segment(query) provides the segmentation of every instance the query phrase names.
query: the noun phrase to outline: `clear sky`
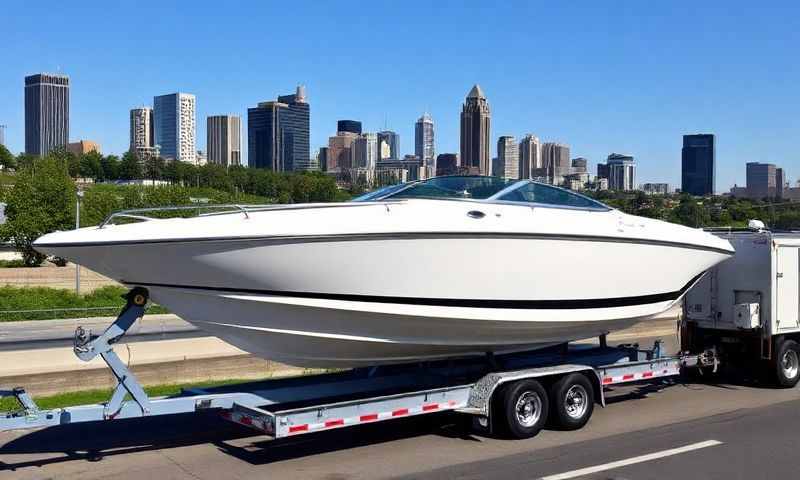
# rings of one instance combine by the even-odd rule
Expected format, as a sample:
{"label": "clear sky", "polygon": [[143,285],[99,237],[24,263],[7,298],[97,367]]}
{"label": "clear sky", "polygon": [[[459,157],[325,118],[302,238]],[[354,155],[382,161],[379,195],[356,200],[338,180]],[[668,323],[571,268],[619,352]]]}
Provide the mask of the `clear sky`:
{"label": "clear sky", "polygon": [[686,133],[717,134],[717,191],[725,191],[735,182],[743,184],[746,161],[767,161],[785,167],[792,182],[800,176],[798,145],[800,126],[800,2],[676,1],[553,2],[391,1],[351,2],[315,1],[114,2],[8,1],[0,6],[0,124],[7,124],[7,145],[15,153],[24,148],[23,76],[44,71],[67,73],[71,79],[71,140],[88,139],[100,142],[104,153],[120,153],[128,148],[129,108],[152,104],[153,95],[182,91],[197,95],[198,148],[205,150],[205,117],[212,114],[238,113],[246,123],[246,107],[292,92],[298,83],[306,84],[311,108],[311,147],[314,152],[334,133],[336,119],[361,119],[367,132],[381,130],[385,125],[401,134],[401,153],[413,153],[413,123],[427,109],[435,120],[437,153],[458,152],[460,107],[472,84],[479,83],[488,97],[492,115],[492,152],[498,136],[534,133],[543,140],[570,144],[572,156],[587,156],[592,166],[612,152],[634,154],[638,165],[637,182],[668,182],[679,187],[681,136]]}

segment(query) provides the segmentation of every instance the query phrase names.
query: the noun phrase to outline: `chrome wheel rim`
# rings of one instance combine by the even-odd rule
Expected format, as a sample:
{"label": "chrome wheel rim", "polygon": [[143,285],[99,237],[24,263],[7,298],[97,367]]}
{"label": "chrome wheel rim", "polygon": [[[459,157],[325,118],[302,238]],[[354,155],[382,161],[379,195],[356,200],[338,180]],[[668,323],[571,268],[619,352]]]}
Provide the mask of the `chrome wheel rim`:
{"label": "chrome wheel rim", "polygon": [[579,419],[583,417],[588,407],[588,393],[584,387],[576,384],[569,388],[564,398],[564,408],[567,415],[573,419]]}
{"label": "chrome wheel rim", "polygon": [[532,427],[538,422],[541,416],[542,400],[537,392],[525,391],[517,400],[515,408],[516,416],[518,423],[524,427]]}
{"label": "chrome wheel rim", "polygon": [[795,378],[800,370],[800,358],[798,358],[798,353],[794,350],[790,349],[783,353],[781,360],[781,367],[783,371],[785,376],[790,379]]}

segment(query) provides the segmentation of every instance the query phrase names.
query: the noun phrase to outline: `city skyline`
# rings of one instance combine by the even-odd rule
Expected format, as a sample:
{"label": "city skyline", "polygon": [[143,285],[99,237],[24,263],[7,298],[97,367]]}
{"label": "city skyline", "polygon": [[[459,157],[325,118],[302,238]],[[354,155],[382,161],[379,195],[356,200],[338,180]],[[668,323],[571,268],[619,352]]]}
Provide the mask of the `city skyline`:
{"label": "city skyline", "polygon": [[[8,50],[0,77],[0,124],[6,125],[6,145],[15,153],[24,149],[24,131],[22,77],[47,70],[71,76],[71,141],[85,137],[99,142],[106,153],[123,153],[128,145],[128,111],[162,92],[186,91],[197,95],[197,139],[205,139],[205,117],[224,112],[246,117],[246,108],[303,83],[312,91],[311,152],[326,144],[338,118],[358,118],[366,131],[395,130],[403,140],[402,153],[411,153],[415,119],[426,110],[436,119],[436,152],[459,152],[459,109],[466,89],[479,82],[492,104],[492,131],[521,138],[531,131],[544,141],[568,142],[574,155],[590,159],[591,170],[611,152],[622,151],[636,156],[640,180],[681,185],[681,136],[712,131],[717,137],[717,192],[745,182],[744,164],[752,160],[782,164],[792,182],[800,173],[800,165],[793,139],[800,127],[794,90],[800,76],[795,63],[785,61],[800,38],[789,20],[800,15],[799,5],[785,2],[767,10],[748,3],[736,4],[737,15],[719,15],[719,5],[692,5],[693,16],[686,18],[687,4],[590,6],[548,5],[462,6],[421,4],[414,8],[378,3],[366,13],[346,13],[332,6],[301,2],[292,8],[296,15],[308,19],[308,34],[298,39],[290,22],[275,22],[265,38],[272,45],[270,54],[249,47],[264,19],[281,17],[281,6],[258,5],[242,11],[220,11],[210,5],[160,11],[155,22],[156,3],[98,8],[92,2],[73,6],[44,2],[30,5],[10,4],[5,11],[11,20],[5,30],[7,42],[21,47]],[[211,17],[236,26],[225,45],[188,32]],[[533,15],[553,19],[531,30],[501,22],[505,15]],[[374,44],[371,31],[404,26],[408,34]],[[363,57],[392,50],[392,63],[363,70]],[[358,48],[348,51],[322,39],[345,38]],[[519,64],[518,55],[535,46],[537,61]],[[515,76],[495,71],[497,64],[517,64]],[[483,18],[481,24],[466,32],[461,26],[469,18]],[[87,31],[66,28],[80,20],[95,25]],[[142,36],[138,25],[149,24],[152,35]],[[568,38],[562,34],[565,21],[572,25]],[[606,26],[626,23],[624,33]],[[497,134],[489,140],[493,157]],[[30,42],[31,32],[37,32],[37,42]],[[210,74],[211,64],[223,74]],[[141,66],[130,76],[132,64]]]}

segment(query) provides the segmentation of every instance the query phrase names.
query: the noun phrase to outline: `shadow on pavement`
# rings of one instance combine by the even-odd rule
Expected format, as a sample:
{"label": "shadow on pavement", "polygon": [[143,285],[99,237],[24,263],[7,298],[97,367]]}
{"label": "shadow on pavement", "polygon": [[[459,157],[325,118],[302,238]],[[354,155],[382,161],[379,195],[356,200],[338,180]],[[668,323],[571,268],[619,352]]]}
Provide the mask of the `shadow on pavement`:
{"label": "shadow on pavement", "polygon": [[[383,423],[352,427],[293,438],[270,441],[253,430],[225,421],[212,412],[56,426],[25,434],[0,446],[0,471],[44,466],[78,460],[96,462],[108,457],[146,451],[203,444],[214,444],[221,451],[252,464],[266,464],[316,454],[432,434],[474,441],[480,441],[470,433],[469,417],[448,412],[392,421],[390,427]],[[32,459],[10,463],[4,456],[34,454]]]}

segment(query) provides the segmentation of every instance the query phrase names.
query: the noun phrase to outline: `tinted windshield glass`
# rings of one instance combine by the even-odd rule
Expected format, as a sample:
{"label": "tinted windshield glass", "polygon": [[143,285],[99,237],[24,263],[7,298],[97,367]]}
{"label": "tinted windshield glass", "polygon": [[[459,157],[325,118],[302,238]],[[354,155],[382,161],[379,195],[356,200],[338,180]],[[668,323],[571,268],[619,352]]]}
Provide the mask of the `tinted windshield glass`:
{"label": "tinted windshield glass", "polygon": [[387,186],[371,192],[368,192],[362,195],[355,198],[351,199],[351,201],[356,202],[362,202],[371,201],[382,197],[394,191],[404,188],[408,184],[397,184],[395,185]]}
{"label": "tinted windshield glass", "polygon": [[508,180],[496,177],[470,176],[448,176],[444,177],[438,177],[414,184],[408,188],[389,195],[388,198],[451,198],[484,199],[488,198],[510,185],[515,180]]}
{"label": "tinted windshield glass", "polygon": [[547,185],[531,182],[520,186],[520,187],[500,197],[499,200],[510,201],[535,203],[570,207],[599,209],[608,210],[607,206],[586,197],[571,192],[567,190]]}

